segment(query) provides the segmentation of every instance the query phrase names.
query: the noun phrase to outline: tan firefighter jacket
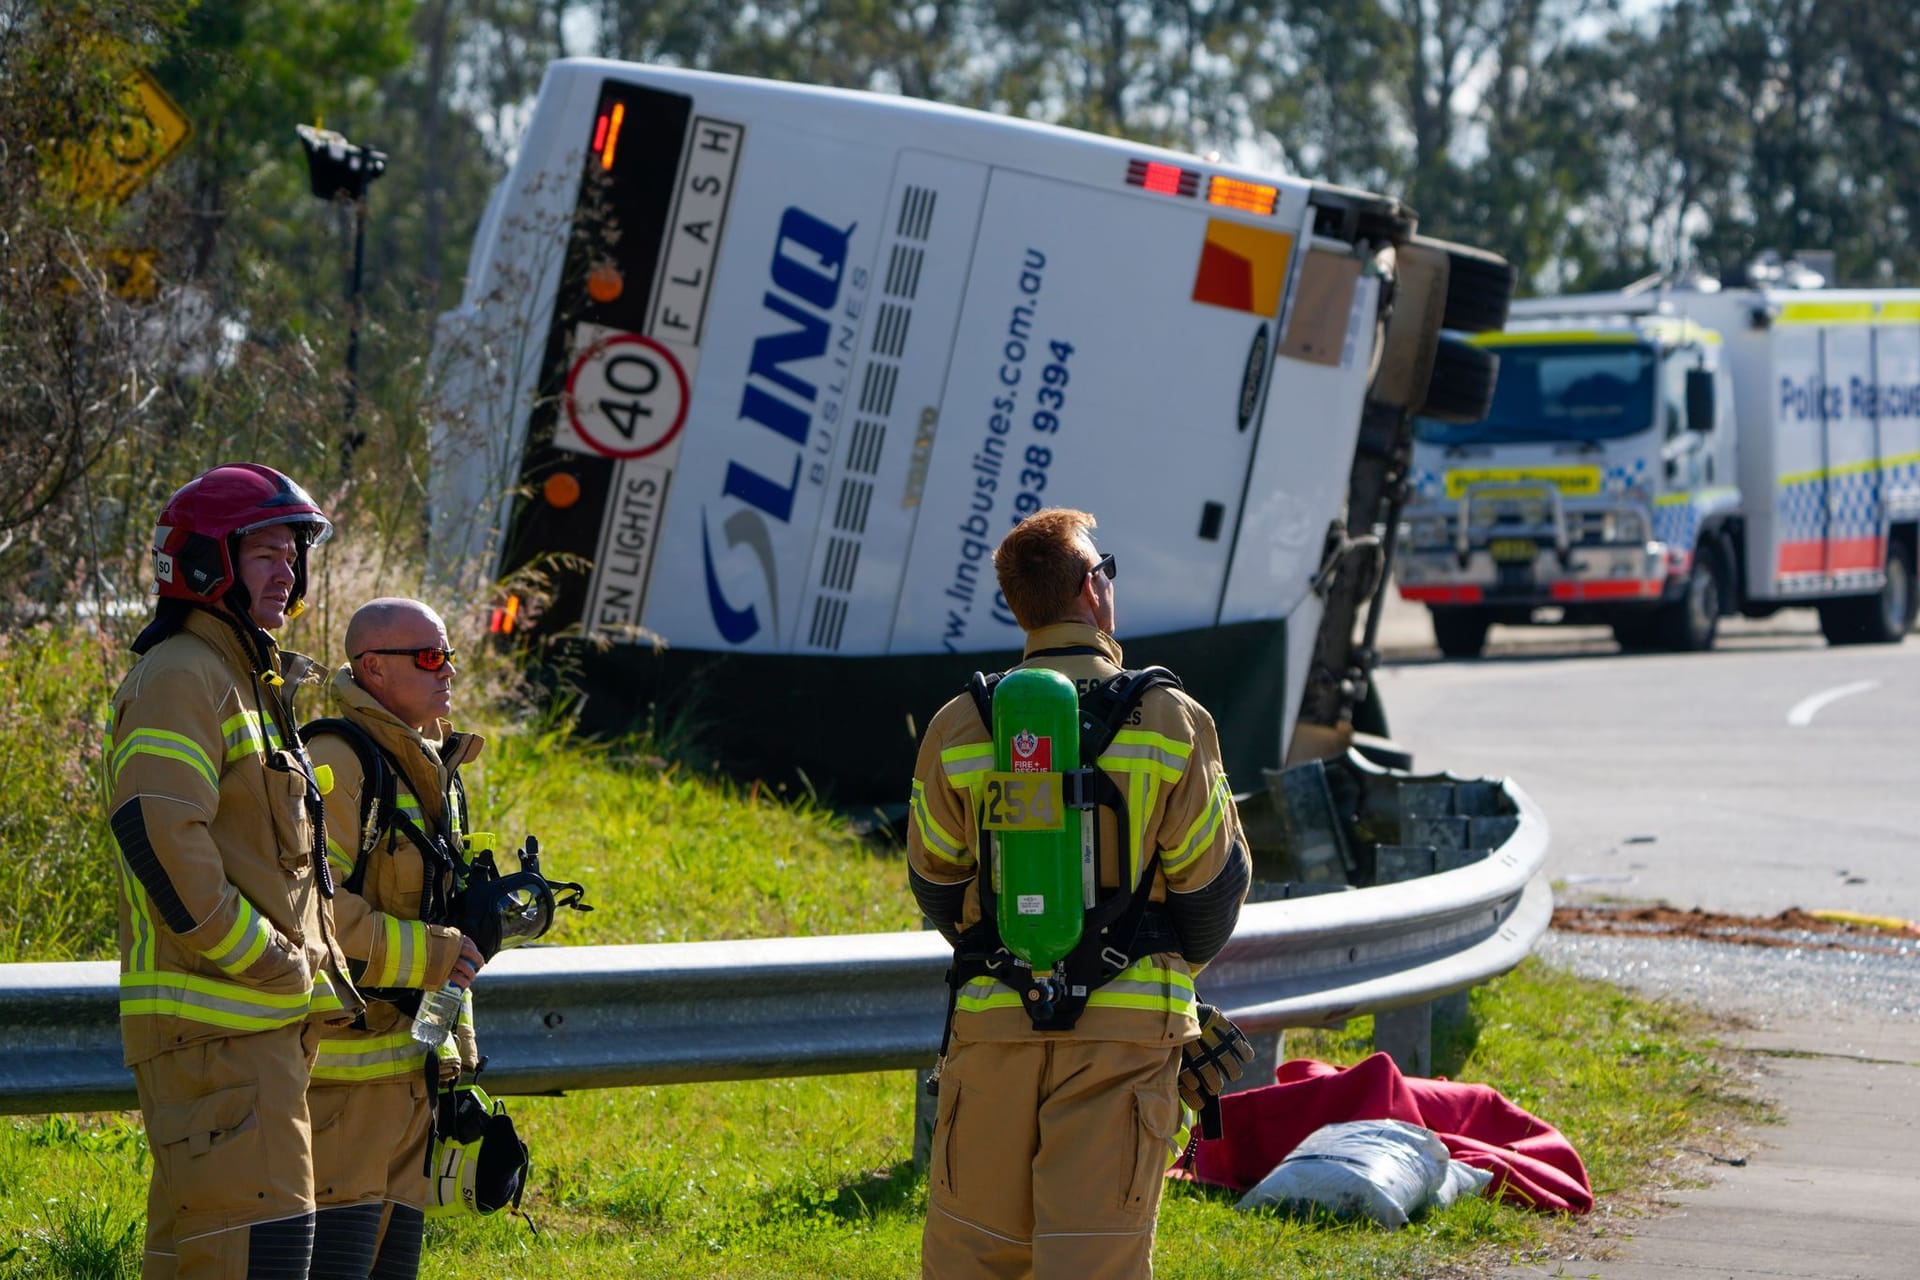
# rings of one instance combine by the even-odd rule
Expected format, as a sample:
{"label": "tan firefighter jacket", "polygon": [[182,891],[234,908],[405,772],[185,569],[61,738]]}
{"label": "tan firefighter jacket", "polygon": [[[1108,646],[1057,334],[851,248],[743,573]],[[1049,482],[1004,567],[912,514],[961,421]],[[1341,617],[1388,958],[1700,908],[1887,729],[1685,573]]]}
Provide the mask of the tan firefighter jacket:
{"label": "tan firefighter jacket", "polygon": [[[1234,859],[1247,859],[1245,839],[1226,779],[1213,720],[1205,708],[1181,690],[1152,688],[1098,760],[1127,799],[1131,829],[1122,843],[1113,811],[1102,807],[1100,885],[1133,887],[1158,853],[1150,900],[1164,903],[1168,890],[1189,893],[1210,885]],[[994,762],[992,736],[969,693],[961,693],[938,710],[921,741],[911,793],[907,856],[915,873],[938,884],[968,883],[961,920],[935,923],[966,928],[980,919],[981,901],[975,876],[979,833],[976,823],[981,787]],[[1072,1032],[1040,1032],[1033,1029],[1018,991],[990,977],[972,978],[957,995],[953,1033],[957,1039],[1007,1041],[1066,1036],[1147,1044],[1181,1043],[1198,1035],[1193,969],[1181,955],[1162,952],[1141,958],[1093,993]],[[1039,628],[1027,637],[1025,666],[1051,668],[1073,680],[1081,691],[1123,669],[1121,648],[1112,637],[1090,625],[1070,623]],[[1238,897],[1222,908],[1238,914]]]}
{"label": "tan firefighter jacket", "polygon": [[262,632],[264,653],[253,659],[234,628],[205,609],[193,609],[182,627],[142,656],[114,694],[106,743],[110,823],[119,851],[120,1002],[125,1060],[129,1066],[195,1041],[277,1028],[307,1019],[338,1022],[352,1017],[361,1004],[330,934],[329,916],[316,879],[315,830],[307,800],[310,777],[285,696],[309,660],[280,652]]}
{"label": "tan firefighter jacket", "polygon": [[[333,902],[337,934],[361,988],[437,989],[446,983],[460,951],[459,929],[420,920],[428,859],[398,825],[389,825],[365,857],[369,861],[358,893],[341,888]],[[332,676],[328,714],[351,720],[374,740],[397,770],[394,807],[422,831],[442,833],[459,850],[465,834],[453,791],[455,770],[479,756],[484,741],[473,734],[455,734],[443,720],[433,741],[399,720],[354,680],[350,666],[342,666]],[[351,1027],[330,1029],[321,1044],[312,1075],[316,1082],[355,1082],[418,1074],[424,1051],[410,1036],[411,1019],[392,1003],[371,996],[363,1020]],[[365,778],[354,747],[339,735],[320,732],[308,744],[315,763],[330,768],[334,780],[326,804],[328,853],[336,883],[345,886],[361,853]],[[453,1042],[468,1069],[478,1063],[471,1018],[464,1010]]]}

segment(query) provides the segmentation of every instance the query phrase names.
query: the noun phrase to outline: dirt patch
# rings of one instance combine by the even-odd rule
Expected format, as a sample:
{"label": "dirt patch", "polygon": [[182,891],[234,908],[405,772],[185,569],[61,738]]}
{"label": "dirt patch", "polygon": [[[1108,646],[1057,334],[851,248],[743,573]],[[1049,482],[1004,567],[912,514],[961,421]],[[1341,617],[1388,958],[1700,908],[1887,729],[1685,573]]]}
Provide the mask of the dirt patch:
{"label": "dirt patch", "polygon": [[1626,907],[1556,906],[1551,926],[1561,932],[1683,938],[1741,945],[1903,953],[1913,953],[1912,940],[1920,940],[1920,930],[1910,922],[1880,928],[1848,920],[1828,919],[1794,907],[1771,917],[1734,915],[1658,905]]}

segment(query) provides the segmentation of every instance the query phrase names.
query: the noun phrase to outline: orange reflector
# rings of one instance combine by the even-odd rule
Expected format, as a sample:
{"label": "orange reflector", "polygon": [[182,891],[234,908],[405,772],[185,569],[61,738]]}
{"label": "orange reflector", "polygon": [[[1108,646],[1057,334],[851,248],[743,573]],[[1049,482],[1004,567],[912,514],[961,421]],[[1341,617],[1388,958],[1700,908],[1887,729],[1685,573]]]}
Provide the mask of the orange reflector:
{"label": "orange reflector", "polygon": [[587,292],[594,302],[604,304],[611,303],[619,298],[624,288],[624,276],[617,266],[609,263],[602,263],[594,267],[588,274],[586,282]]}
{"label": "orange reflector", "polygon": [[598,148],[603,169],[612,169],[617,143],[624,116],[624,103],[615,103],[611,115],[603,145]]}
{"label": "orange reflector", "polygon": [[578,481],[571,473],[557,472],[547,477],[542,486],[543,497],[550,506],[557,509],[565,509],[575,505],[581,496],[581,487]]}
{"label": "orange reflector", "polygon": [[510,594],[504,606],[494,608],[491,612],[489,622],[489,630],[491,634],[502,635],[512,634],[519,606],[519,596]]}
{"label": "orange reflector", "polygon": [[1272,186],[1216,175],[1210,181],[1207,199],[1214,204],[1263,215],[1271,215],[1277,203],[1278,189]]}

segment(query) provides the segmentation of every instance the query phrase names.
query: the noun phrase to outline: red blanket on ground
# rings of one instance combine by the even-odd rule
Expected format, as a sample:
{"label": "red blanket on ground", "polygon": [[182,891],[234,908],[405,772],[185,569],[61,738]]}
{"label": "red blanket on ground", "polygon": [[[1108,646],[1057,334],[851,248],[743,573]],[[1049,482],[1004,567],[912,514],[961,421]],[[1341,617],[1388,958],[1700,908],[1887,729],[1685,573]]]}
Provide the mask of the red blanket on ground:
{"label": "red blanket on ground", "polygon": [[1494,1174],[1486,1195],[1541,1211],[1588,1212],[1593,1206],[1592,1190],[1581,1158],[1562,1134],[1504,1098],[1490,1086],[1403,1076],[1390,1056],[1380,1052],[1347,1069],[1312,1060],[1290,1060],[1276,1069],[1277,1084],[1225,1095],[1222,1099],[1222,1139],[1199,1141],[1188,1177],[1245,1192],[1272,1171],[1293,1148],[1324,1124],[1355,1120],[1390,1119],[1419,1124],[1437,1133],[1455,1159]]}

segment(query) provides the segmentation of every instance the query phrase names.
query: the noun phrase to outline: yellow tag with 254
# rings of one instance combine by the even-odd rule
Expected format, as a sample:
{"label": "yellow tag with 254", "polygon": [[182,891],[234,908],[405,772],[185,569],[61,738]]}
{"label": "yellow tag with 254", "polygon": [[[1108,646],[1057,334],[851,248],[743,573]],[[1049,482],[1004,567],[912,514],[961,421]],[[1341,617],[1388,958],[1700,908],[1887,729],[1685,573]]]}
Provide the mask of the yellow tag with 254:
{"label": "yellow tag with 254", "polygon": [[1055,772],[994,772],[987,773],[984,783],[980,824],[984,829],[1022,831],[1057,831],[1064,827],[1064,810],[1061,773]]}

